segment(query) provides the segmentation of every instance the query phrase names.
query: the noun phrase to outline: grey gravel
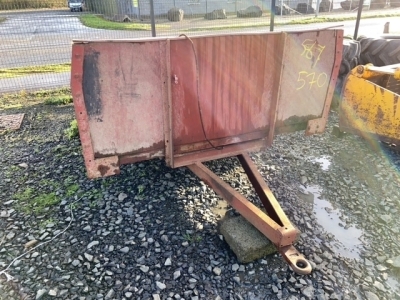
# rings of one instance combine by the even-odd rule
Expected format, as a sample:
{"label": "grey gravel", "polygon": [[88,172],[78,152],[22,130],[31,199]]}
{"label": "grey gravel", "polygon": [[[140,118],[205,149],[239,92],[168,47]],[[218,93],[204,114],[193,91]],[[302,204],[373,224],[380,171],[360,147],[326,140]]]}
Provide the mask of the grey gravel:
{"label": "grey gravel", "polygon": [[178,279],[181,275],[181,274],[180,270],[178,270],[173,273],[173,278],[174,280]]}
{"label": "grey gravel", "polygon": [[216,267],[214,268],[213,269],[213,273],[218,276],[221,274],[222,270],[220,268]]}
{"label": "grey gravel", "polygon": [[[227,206],[226,217],[236,216],[237,212],[220,200],[216,194],[185,168],[169,169],[161,159],[122,166],[120,175],[89,181],[84,173],[80,142],[76,139],[64,140],[63,133],[73,115],[72,107],[60,107],[61,115],[54,124],[41,123],[43,116],[36,117],[40,108],[29,110],[23,130],[0,135],[0,145],[4,145],[0,159],[0,185],[4,200],[0,199],[0,243],[0,267],[5,268],[10,260],[35,245],[26,246],[29,241],[48,240],[65,228],[71,219],[70,208],[75,206],[72,226],[52,242],[42,246],[15,262],[8,272],[19,280],[5,285],[7,290],[35,299],[38,290],[46,290],[43,298],[78,299],[152,299],[156,294],[162,299],[304,299],[399,299],[399,291],[393,283],[398,281],[395,275],[400,267],[400,253],[396,238],[400,232],[398,172],[394,168],[400,166],[400,157],[389,150],[383,155],[372,151],[362,139],[349,135],[339,139],[330,134],[333,124],[337,124],[337,115],[333,112],[325,134],[306,137],[301,133],[276,136],[273,146],[265,151],[251,154],[252,159],[291,221],[302,232],[296,246],[311,262],[314,269],[312,274],[304,276],[295,274],[279,255],[271,255],[249,264],[240,264],[218,232],[218,214],[214,210],[218,207]],[[204,163],[212,170],[256,205],[260,203],[236,159],[230,158]],[[57,193],[61,201],[41,216],[24,215],[12,201],[16,192],[22,192],[27,186],[39,193]],[[82,199],[72,205],[78,195],[67,195],[66,191],[71,184],[77,184],[83,193]],[[23,156],[29,168],[16,168]],[[330,165],[315,161],[324,156]],[[342,243],[342,236],[349,237],[350,245]],[[36,140],[34,145],[24,140]],[[9,182],[20,182],[16,186]]]}
{"label": "grey gravel", "polygon": [[89,249],[93,247],[94,246],[98,245],[100,243],[97,241],[93,241],[91,242],[87,245],[87,249]]}
{"label": "grey gravel", "polygon": [[166,286],[164,283],[157,281],[156,280],[156,285],[158,289],[163,290],[167,287]]}
{"label": "grey gravel", "polygon": [[47,292],[47,290],[45,289],[39,289],[36,294],[36,295],[35,299],[37,300],[42,299],[42,298]]}

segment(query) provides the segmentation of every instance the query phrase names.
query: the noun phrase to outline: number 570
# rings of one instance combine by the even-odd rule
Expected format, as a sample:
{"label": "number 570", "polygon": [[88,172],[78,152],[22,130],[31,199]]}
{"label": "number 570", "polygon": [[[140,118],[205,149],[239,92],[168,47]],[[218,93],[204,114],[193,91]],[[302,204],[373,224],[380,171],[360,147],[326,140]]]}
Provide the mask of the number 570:
{"label": "number 570", "polygon": [[310,73],[306,71],[299,71],[297,82],[299,82],[299,85],[296,90],[300,90],[301,89],[308,83],[309,84],[309,88],[310,90],[315,83],[318,88],[319,88],[323,87],[327,81],[328,77],[326,73],[320,73],[317,77],[315,72]]}

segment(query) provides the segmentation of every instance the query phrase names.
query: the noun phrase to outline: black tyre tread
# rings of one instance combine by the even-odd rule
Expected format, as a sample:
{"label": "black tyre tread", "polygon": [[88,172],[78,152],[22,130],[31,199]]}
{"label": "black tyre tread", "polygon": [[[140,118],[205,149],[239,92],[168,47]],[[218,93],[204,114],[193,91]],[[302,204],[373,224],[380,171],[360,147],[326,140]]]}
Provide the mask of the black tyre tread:
{"label": "black tyre tread", "polygon": [[360,63],[363,64],[371,63],[376,66],[381,66],[400,63],[400,39],[395,39],[391,40],[387,39],[365,38],[360,41],[361,46]]}
{"label": "black tyre tread", "polygon": [[343,48],[341,66],[340,65],[339,75],[347,75],[352,69],[358,65],[360,52],[361,50],[360,44],[358,41],[350,40],[344,40],[343,43]]}

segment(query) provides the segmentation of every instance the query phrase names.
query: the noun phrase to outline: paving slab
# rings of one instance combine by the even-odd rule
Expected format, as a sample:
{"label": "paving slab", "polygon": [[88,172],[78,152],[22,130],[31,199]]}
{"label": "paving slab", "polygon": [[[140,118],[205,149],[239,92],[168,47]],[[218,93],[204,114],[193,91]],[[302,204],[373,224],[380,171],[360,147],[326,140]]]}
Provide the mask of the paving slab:
{"label": "paving slab", "polygon": [[269,239],[268,239],[262,234],[252,225],[245,219],[241,216],[238,217],[224,218],[220,221],[220,232],[232,250],[236,255],[239,262],[242,263],[248,263],[277,252],[276,248]]}

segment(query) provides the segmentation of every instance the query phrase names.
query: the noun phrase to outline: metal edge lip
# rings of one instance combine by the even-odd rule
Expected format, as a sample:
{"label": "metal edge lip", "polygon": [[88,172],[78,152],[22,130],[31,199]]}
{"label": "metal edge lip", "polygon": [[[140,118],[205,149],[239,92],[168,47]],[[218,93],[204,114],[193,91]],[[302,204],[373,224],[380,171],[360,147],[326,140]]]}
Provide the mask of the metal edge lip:
{"label": "metal edge lip", "polygon": [[[319,28],[321,29],[299,30],[286,31],[268,32],[238,32],[214,34],[208,34],[194,35],[189,38],[194,39],[208,37],[217,37],[240,36],[263,35],[276,35],[284,33],[293,34],[297,34],[305,32],[313,32],[329,30],[342,30],[336,28],[339,26],[331,26],[333,27]],[[89,39],[73,39],[72,43],[76,44],[81,43],[91,43],[95,42],[97,43],[112,42],[116,43],[131,42],[139,42],[137,43],[146,42],[158,41],[171,40],[182,40],[186,39],[185,37],[173,36],[163,36],[161,37],[143,37],[124,39],[101,39],[97,40]],[[181,33],[177,33],[178,36]]]}

